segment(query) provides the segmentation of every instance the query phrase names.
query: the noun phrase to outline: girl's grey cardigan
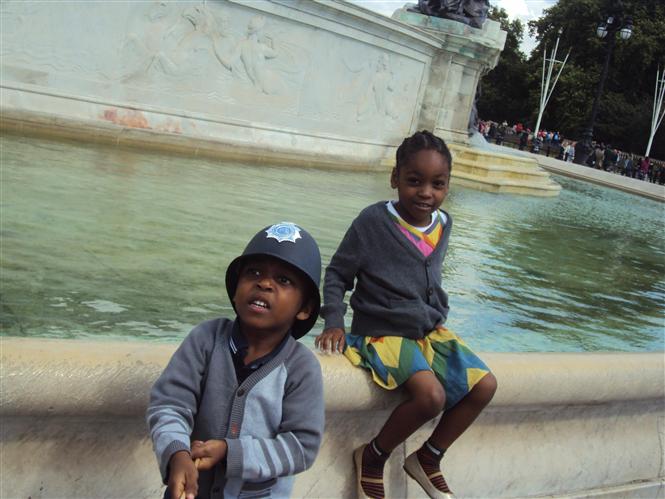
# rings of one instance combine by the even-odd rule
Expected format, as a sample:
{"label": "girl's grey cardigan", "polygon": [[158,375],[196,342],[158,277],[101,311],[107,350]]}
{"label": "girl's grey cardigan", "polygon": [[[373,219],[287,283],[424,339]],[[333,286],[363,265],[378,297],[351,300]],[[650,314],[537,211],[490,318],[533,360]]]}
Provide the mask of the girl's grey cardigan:
{"label": "girl's grey cardigan", "polygon": [[364,336],[397,336],[420,339],[446,320],[448,312],[448,296],[441,286],[442,265],[448,246],[452,225],[452,218],[444,210],[447,220],[441,238],[433,252],[426,258],[396,226],[385,207],[386,201],[381,201],[364,209],[352,223],[326,269],[324,287],[324,305],[321,309],[321,315],[325,320],[325,328],[344,328],[344,317],[347,307],[343,300],[346,291],[354,289],[350,299],[353,314],[351,333]]}
{"label": "girl's grey cardigan", "polygon": [[313,463],[321,442],[324,425],[324,401],[320,366],[312,351],[289,336],[287,342],[277,355],[250,375],[242,384],[238,385],[229,348],[229,338],[233,327],[238,324],[222,317],[199,325],[186,337],[153,387],[147,412],[147,419],[163,480],[168,481],[168,465],[171,455],[180,450],[190,450],[190,440],[225,439],[228,445],[226,467],[219,465],[213,470],[200,472],[198,498],[275,497],[289,497],[293,482],[293,475],[306,469]]}

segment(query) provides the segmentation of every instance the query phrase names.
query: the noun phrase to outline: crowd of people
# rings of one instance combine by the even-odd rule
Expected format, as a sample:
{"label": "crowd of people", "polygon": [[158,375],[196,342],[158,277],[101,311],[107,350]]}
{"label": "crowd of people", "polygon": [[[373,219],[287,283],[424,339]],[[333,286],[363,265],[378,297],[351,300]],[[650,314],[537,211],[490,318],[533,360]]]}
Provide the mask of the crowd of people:
{"label": "crowd of people", "polygon": [[600,169],[625,176],[653,183],[665,184],[665,162],[621,151],[603,143],[594,143],[594,149],[587,159],[586,165],[593,168]]}
{"label": "crowd of people", "polygon": [[516,143],[520,150],[529,150],[536,153],[543,153],[549,156],[551,154],[556,156],[564,146],[563,142],[563,138],[559,131],[553,131],[541,130],[535,135],[531,129],[518,122],[510,127],[506,121],[501,123],[480,120],[478,127],[479,131],[489,142],[490,140],[501,146],[506,140],[509,144]]}
{"label": "crowd of people", "polygon": [[[485,139],[498,145],[513,145],[523,150],[555,157],[561,161],[574,162],[576,141],[565,139],[559,131],[547,130],[540,130],[536,133],[519,122],[511,126],[505,121],[501,123],[480,120],[478,125],[478,129]],[[665,162],[619,150],[601,142],[592,142],[593,150],[586,160],[586,166],[653,183],[665,184]]]}

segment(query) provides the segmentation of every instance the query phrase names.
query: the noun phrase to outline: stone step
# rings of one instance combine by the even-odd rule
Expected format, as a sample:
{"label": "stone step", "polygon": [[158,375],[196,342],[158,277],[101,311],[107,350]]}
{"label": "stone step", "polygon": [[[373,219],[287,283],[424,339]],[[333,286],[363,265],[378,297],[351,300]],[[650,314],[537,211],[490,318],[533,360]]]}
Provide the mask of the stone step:
{"label": "stone step", "polygon": [[508,178],[516,180],[538,181],[549,180],[550,176],[547,172],[539,168],[537,164],[520,166],[512,166],[508,167],[494,164],[485,164],[476,162],[472,162],[466,159],[462,159],[454,161],[453,176],[456,172],[460,171],[481,177],[494,178]]}
{"label": "stone step", "polygon": [[488,192],[537,196],[543,196],[547,197],[560,195],[561,186],[548,178],[544,178],[539,181],[528,181],[516,179],[502,178],[490,178],[486,176],[480,176],[471,174],[466,172],[453,170],[454,184],[469,187]]}

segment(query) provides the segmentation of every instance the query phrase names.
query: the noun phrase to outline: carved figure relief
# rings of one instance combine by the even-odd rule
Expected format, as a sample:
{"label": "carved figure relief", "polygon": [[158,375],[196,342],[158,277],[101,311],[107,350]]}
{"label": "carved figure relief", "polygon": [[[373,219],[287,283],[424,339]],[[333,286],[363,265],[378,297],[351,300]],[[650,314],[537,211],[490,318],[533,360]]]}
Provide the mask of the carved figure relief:
{"label": "carved figure relief", "polygon": [[238,69],[238,62],[242,63],[242,68],[252,84],[259,90],[266,94],[278,94],[284,85],[279,75],[266,64],[268,60],[278,57],[278,53],[274,46],[273,38],[264,34],[265,20],[264,16],[255,16],[248,22],[246,35],[231,52],[226,54],[220,51],[216,51],[217,58],[226,68],[237,73]]}
{"label": "carved figure relief", "polygon": [[[292,128],[309,119],[307,126],[315,130],[336,131],[341,123],[357,128],[363,136],[385,128],[398,129],[411,122],[413,102],[418,98],[413,88],[419,86],[422,64],[397,52],[389,53],[373,44],[283,17],[280,12],[269,14],[238,2],[192,0],[188,1],[106,2],[103,7],[67,2],[46,14],[45,9],[30,2],[4,0],[0,5],[0,13],[13,24],[2,35],[2,40],[12,42],[0,47],[5,79],[50,87],[57,91],[98,97],[116,102],[139,103],[158,109],[183,110],[231,119],[282,123]],[[143,118],[130,113],[107,113],[105,109],[103,119],[128,126],[144,127]],[[96,20],[88,23],[71,22],[79,18]]]}
{"label": "carved figure relief", "polygon": [[237,37],[233,36],[230,29],[228,16],[225,12],[221,12],[217,17],[217,22],[210,31],[210,35],[212,39],[213,52],[218,62],[227,70],[237,72],[239,69],[236,52],[238,43]]}
{"label": "carved figure relief", "polygon": [[279,85],[279,80],[277,75],[266,67],[266,60],[277,57],[278,53],[274,50],[272,40],[266,37],[260,37],[266,20],[262,17],[258,16],[253,18],[248,25],[246,39],[242,40],[240,44],[240,56],[247,74],[254,85],[267,94],[276,93]]}
{"label": "carved figure relief", "polygon": [[176,26],[170,18],[170,6],[164,2],[151,5],[146,15],[148,22],[148,27],[141,36],[134,33],[129,33],[122,47],[122,51],[132,68],[131,72],[123,75],[125,79],[130,79],[152,70],[157,70],[166,74],[172,74],[177,72],[178,64],[172,59],[173,55],[168,53],[177,46],[177,42],[167,43],[172,39]]}
{"label": "carved figure relief", "polygon": [[[201,72],[206,70],[209,75],[217,69],[222,71],[215,76],[217,83],[235,79],[266,95],[284,94],[286,90],[285,75],[300,72],[297,61],[304,58],[295,56],[293,52],[304,52],[285,41],[280,42],[265,32],[266,20],[263,16],[255,16],[248,20],[245,34],[235,34],[230,31],[228,15],[218,7],[214,12],[206,3],[183,6],[166,2],[159,2],[150,5],[140,27],[135,29],[127,36],[122,48],[124,64],[123,80],[141,80],[145,83],[159,83],[159,76],[177,77],[179,82],[183,79],[196,80],[197,88],[206,83],[200,80]],[[272,62],[279,58],[279,63]]]}
{"label": "carved figure relief", "polygon": [[217,31],[215,18],[205,5],[190,5],[179,13],[174,5],[166,2],[157,2],[149,6],[145,17],[146,23],[142,23],[139,29],[128,34],[122,47],[123,58],[128,68],[122,76],[126,80],[156,73],[175,76],[196,74],[201,62],[205,62],[211,50],[210,37]]}
{"label": "carved figure relief", "polygon": [[359,101],[356,116],[357,121],[360,121],[372,114],[382,117],[396,118],[397,114],[395,110],[394,99],[395,86],[393,81],[394,77],[390,67],[390,59],[388,54],[381,54],[376,63],[376,68],[363,95]]}

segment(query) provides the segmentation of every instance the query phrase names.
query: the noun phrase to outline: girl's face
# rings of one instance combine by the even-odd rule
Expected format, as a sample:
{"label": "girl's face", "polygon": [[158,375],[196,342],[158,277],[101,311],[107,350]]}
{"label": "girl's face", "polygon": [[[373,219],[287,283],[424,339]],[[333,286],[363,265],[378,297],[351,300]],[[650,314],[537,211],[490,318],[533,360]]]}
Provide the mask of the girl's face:
{"label": "girl's face", "polygon": [[448,193],[450,174],[450,166],[441,154],[434,150],[422,150],[414,154],[406,164],[400,166],[399,170],[394,168],[391,175],[391,187],[397,189],[398,194],[397,211],[406,222],[417,227],[427,226],[431,221],[431,214],[439,208]]}

